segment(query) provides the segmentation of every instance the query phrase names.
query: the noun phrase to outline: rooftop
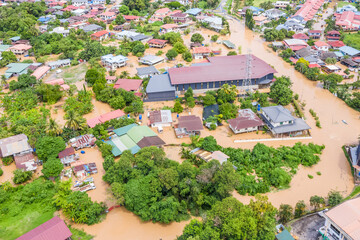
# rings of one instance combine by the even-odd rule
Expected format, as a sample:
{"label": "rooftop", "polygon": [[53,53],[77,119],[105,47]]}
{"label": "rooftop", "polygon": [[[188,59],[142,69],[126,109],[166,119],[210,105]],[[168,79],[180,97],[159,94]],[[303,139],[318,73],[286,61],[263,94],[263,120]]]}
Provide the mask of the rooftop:
{"label": "rooftop", "polygon": [[0,140],[0,153],[2,157],[6,157],[15,154],[27,151],[32,151],[31,147],[28,143],[28,139],[26,135],[24,134],[20,134],[18,135],[17,135],[6,138]]}
{"label": "rooftop", "polygon": [[239,115],[237,118],[228,120],[229,124],[235,131],[240,130],[245,128],[249,128],[263,126],[264,124],[262,120],[250,109],[243,109],[239,110]]}
{"label": "rooftop", "polygon": [[153,66],[147,66],[149,67],[136,68],[137,72],[137,75],[141,76],[142,75],[155,74],[159,74],[159,71]]}
{"label": "rooftop", "polygon": [[69,147],[67,148],[66,148],[58,154],[58,158],[60,159],[64,158],[68,156],[74,155],[75,153],[75,149],[73,147]]}
{"label": "rooftop", "polygon": [[187,116],[180,116],[178,119],[178,128],[185,128],[187,132],[188,131],[198,131],[203,130],[203,125],[201,119],[197,116],[193,115],[189,115]]}
{"label": "rooftop", "polygon": [[263,107],[262,110],[271,120],[272,122],[277,123],[288,121],[294,121],[295,119],[291,114],[289,110],[286,109],[282,106],[279,105],[277,106]]}
{"label": "rooftop", "polygon": [[98,37],[108,34],[109,34],[109,32],[105,30],[104,30],[91,34],[91,36]]}
{"label": "rooftop", "polygon": [[154,93],[162,92],[175,91],[175,87],[170,84],[169,75],[167,74],[159,74],[161,75],[156,75],[151,78],[150,79],[148,84],[146,88],[146,92],[149,93],[151,93],[156,92]]}
{"label": "rooftop", "polygon": [[101,115],[98,117],[93,118],[88,120],[87,121],[88,126],[91,128],[95,127],[97,124],[101,124],[111,120],[114,119],[121,118],[119,117],[125,116],[125,114],[122,110],[118,109]]}
{"label": "rooftop", "polygon": [[171,111],[169,110],[160,110],[156,111],[153,111],[149,112],[149,120],[150,124],[159,123],[171,123],[172,121]]}
{"label": "rooftop", "polygon": [[122,88],[123,89],[127,91],[137,91],[140,87],[142,83],[142,80],[140,79],[118,79],[115,84],[114,87],[116,89]]}

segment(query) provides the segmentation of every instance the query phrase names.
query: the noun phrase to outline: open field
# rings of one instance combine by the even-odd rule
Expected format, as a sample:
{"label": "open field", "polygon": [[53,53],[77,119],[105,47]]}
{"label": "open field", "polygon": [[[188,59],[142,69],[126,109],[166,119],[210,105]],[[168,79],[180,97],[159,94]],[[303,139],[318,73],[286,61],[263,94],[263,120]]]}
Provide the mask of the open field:
{"label": "open field", "polygon": [[351,33],[345,33],[345,36],[343,42],[347,45],[357,49],[360,50],[360,34],[358,33],[349,34]]}
{"label": "open field", "polygon": [[349,5],[356,6],[356,4],[354,3],[339,1],[341,2],[337,2],[337,7],[341,7],[340,8],[344,6]]}

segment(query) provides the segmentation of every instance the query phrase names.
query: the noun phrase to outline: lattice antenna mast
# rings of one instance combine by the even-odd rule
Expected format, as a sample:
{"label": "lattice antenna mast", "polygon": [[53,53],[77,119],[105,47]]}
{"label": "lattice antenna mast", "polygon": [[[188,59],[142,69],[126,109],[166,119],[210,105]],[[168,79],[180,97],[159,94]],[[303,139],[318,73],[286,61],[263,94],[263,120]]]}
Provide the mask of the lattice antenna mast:
{"label": "lattice antenna mast", "polygon": [[251,84],[252,70],[252,58],[251,51],[249,48],[246,58],[246,72],[245,79],[243,81],[243,88],[245,91],[249,91],[250,89]]}

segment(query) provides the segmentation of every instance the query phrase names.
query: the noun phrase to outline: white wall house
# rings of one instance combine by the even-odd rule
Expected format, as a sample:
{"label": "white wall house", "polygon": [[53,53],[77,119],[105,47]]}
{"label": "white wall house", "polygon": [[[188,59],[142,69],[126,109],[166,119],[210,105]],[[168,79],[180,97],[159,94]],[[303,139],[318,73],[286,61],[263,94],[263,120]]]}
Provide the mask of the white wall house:
{"label": "white wall house", "polygon": [[118,68],[122,67],[126,65],[126,61],[128,61],[128,58],[124,56],[120,55],[116,56],[111,55],[113,54],[109,54],[101,57],[101,61],[104,67],[105,67],[111,70],[115,70]]}

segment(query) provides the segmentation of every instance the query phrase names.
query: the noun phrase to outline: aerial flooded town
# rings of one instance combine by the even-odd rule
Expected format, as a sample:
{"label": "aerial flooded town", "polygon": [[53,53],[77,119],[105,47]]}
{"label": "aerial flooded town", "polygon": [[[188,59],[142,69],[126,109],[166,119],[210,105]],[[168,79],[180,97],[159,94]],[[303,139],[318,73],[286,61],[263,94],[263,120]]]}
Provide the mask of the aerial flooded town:
{"label": "aerial flooded town", "polygon": [[261,240],[360,240],[360,46],[360,5],[358,0],[202,0],[198,1],[180,0],[0,0],[0,240],[107,240],[111,239],[158,240],[256,239]]}

